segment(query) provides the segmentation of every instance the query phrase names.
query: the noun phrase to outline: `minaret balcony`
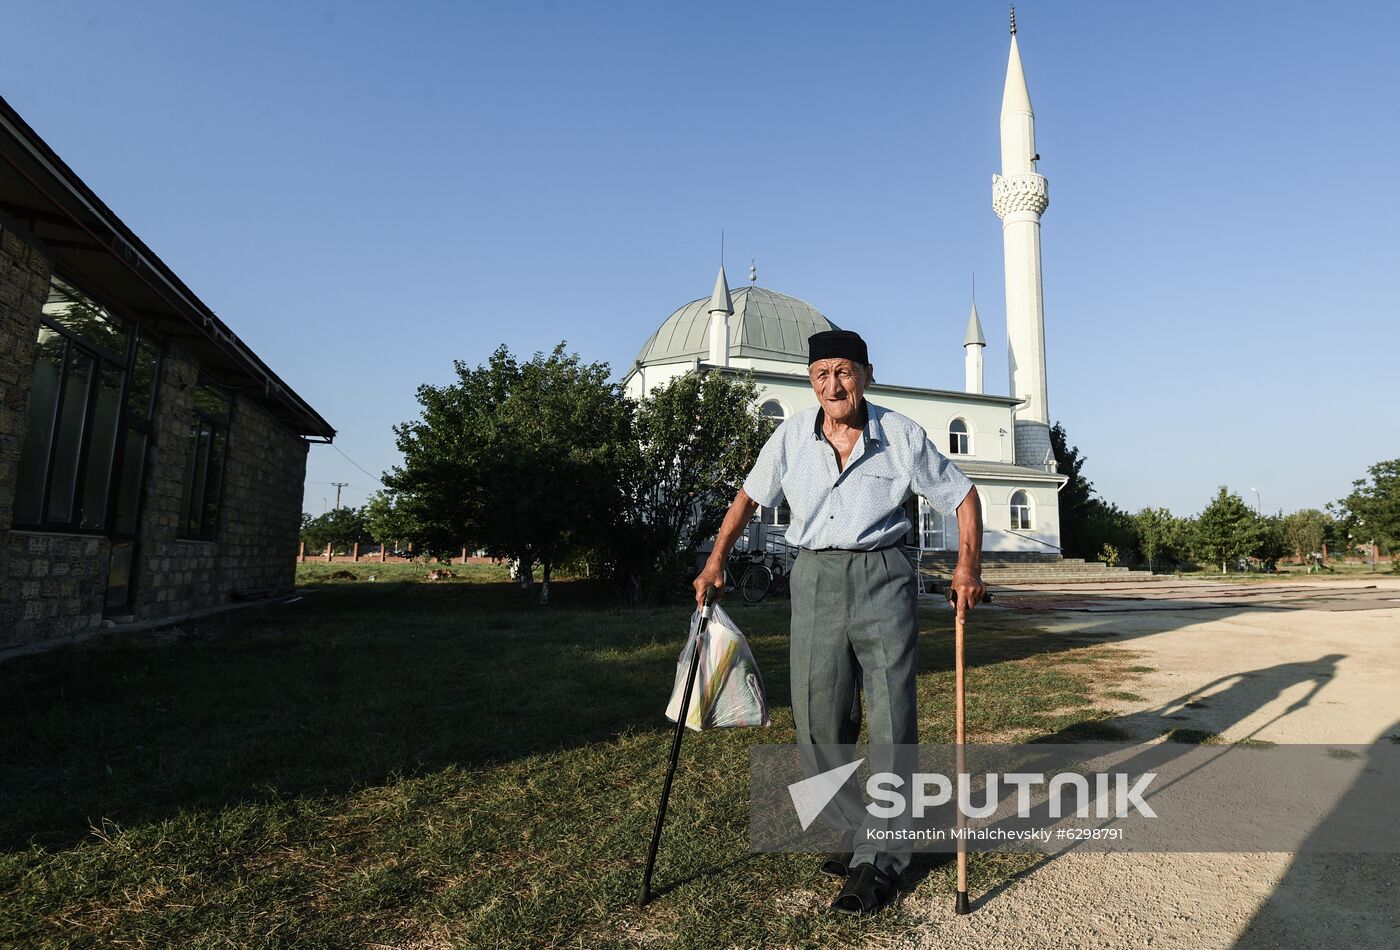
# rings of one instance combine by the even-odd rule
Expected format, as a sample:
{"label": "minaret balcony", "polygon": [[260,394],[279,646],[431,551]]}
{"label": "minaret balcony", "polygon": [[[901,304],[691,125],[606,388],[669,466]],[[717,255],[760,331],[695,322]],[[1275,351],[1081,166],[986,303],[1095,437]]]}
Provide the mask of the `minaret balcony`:
{"label": "minaret balcony", "polygon": [[1011,213],[1020,212],[1032,212],[1036,214],[1042,214],[1048,206],[1048,180],[1035,172],[1004,176],[993,175],[993,208],[998,217],[1004,219]]}

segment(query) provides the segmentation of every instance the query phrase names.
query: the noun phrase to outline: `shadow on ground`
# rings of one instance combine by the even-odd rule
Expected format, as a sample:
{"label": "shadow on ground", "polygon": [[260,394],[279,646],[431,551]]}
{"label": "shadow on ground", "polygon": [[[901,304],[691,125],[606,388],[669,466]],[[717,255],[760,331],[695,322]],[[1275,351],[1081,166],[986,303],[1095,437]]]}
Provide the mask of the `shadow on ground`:
{"label": "shadow on ground", "polygon": [[[611,594],[579,582],[557,584],[554,607],[537,608],[509,584],[325,584],[299,602],[238,611],[161,633],[102,640],[0,664],[0,847],[71,844],[106,819],[124,825],[245,800],[338,793],[452,765],[473,768],[670,726],[661,715],[690,608],[620,609]],[[970,669],[1115,640],[1111,617],[1080,633],[1045,635],[1025,612],[986,610],[970,616]],[[774,710],[789,706],[786,600],[731,608],[753,645]],[[920,673],[951,670],[951,611],[924,608]],[[1201,613],[1163,614],[1160,631],[1198,623]],[[763,736],[769,742],[790,741],[790,727]],[[1245,677],[1239,688],[1261,689],[1264,679]]]}

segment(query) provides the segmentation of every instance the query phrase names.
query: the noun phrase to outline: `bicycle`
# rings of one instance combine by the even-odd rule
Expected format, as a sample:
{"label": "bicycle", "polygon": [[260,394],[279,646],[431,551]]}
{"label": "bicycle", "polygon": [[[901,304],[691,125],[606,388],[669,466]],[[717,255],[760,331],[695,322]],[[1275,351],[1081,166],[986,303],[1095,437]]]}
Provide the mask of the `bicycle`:
{"label": "bicycle", "polygon": [[790,579],[779,558],[770,554],[759,559],[741,579],[740,588],[745,601],[749,603],[759,603],[770,593],[780,596],[790,594]]}

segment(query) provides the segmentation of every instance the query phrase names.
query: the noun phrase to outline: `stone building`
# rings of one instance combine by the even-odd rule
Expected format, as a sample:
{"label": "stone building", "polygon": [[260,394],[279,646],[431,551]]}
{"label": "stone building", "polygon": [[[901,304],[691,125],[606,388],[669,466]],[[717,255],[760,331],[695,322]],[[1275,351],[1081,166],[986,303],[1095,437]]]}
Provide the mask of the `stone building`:
{"label": "stone building", "polygon": [[[1039,218],[1048,206],[1048,181],[1038,173],[1033,114],[1013,22],[1000,114],[1001,173],[993,175],[992,209],[1002,223],[1008,356],[1008,396],[985,392],[983,358],[986,339],[976,305],[971,308],[963,338],[964,372],[963,389],[887,384],[880,374],[881,353],[877,347],[871,353],[877,382],[866,391],[868,399],[918,421],[934,442],[973,482],[982,500],[985,550],[1011,560],[1059,560],[1061,556],[1059,493],[1068,477],[1058,472],[1051,446],[1047,393]],[[629,394],[636,398],[692,369],[751,373],[759,388],[760,412],[780,421],[817,404],[807,377],[808,336],[837,325],[806,301],[756,285],[756,272],[750,268],[750,285],[731,292],[722,266],[712,294],[684,305],[669,316],[643,346],[623,380]],[[942,515],[921,499],[911,499],[908,510],[911,528],[907,543],[928,552],[955,551],[958,539],[956,514]],[[783,534],[787,514],[780,508],[756,513],[763,535]],[[870,329],[878,315],[857,316],[851,329]]]}
{"label": "stone building", "polygon": [[308,442],[333,438],[331,426],[256,356],[79,178],[5,102],[0,98],[0,653],[83,636],[95,630],[167,620],[221,609],[239,600],[271,596],[292,586]]}

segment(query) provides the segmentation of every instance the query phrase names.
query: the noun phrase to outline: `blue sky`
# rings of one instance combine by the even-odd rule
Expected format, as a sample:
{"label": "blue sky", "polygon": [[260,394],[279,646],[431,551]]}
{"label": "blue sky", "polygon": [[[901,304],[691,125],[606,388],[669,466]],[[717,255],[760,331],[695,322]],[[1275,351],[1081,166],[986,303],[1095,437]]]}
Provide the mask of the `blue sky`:
{"label": "blue sky", "polygon": [[[416,415],[416,385],[450,380],[452,359],[481,363],[500,342],[525,355],[563,340],[585,357],[625,369],[649,334],[674,308],[710,292],[723,228],[732,284],[741,284],[756,253],[760,285],[799,297],[866,336],[883,381],[959,390],[970,275],[977,273],[990,392],[1007,392],[1000,228],[989,203],[1007,46],[1006,9],[1000,3],[199,3],[29,3],[8,8],[0,92],[126,222],[292,386],[339,429],[338,448],[375,475],[396,461],[391,426]],[[1399,257],[1388,175],[1400,153],[1400,100],[1393,69],[1400,5],[1339,3],[1025,4],[1018,7],[1021,46],[1052,200],[1042,230],[1050,409],[1089,460],[1085,472],[1106,498],[1132,510],[1150,504],[1195,513],[1223,483],[1269,510],[1317,506],[1343,495],[1371,462],[1400,455],[1395,365],[1400,346]],[[340,480],[356,504],[377,485],[330,446],[310,450],[306,509],[319,514]]]}

